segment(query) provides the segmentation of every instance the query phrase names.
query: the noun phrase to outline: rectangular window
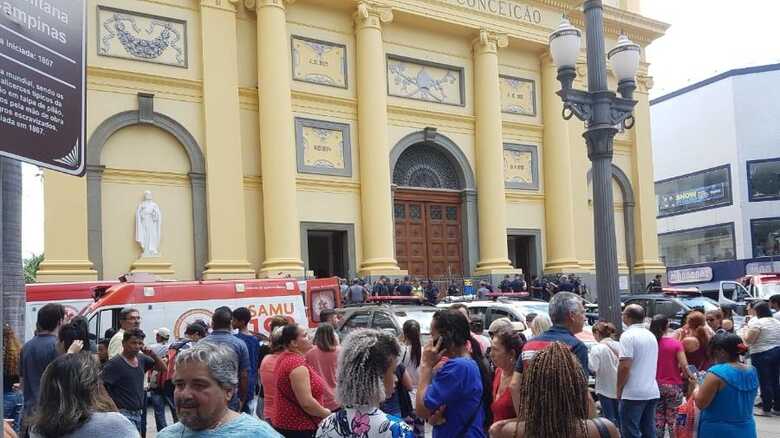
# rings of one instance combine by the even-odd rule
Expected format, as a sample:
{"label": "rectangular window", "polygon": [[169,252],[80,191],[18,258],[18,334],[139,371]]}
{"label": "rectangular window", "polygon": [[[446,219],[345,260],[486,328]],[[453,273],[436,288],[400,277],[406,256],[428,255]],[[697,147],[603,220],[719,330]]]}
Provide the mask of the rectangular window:
{"label": "rectangular window", "polygon": [[667,267],[699,264],[719,261],[734,260],[735,256],[734,223],[729,223],[705,227],[659,234],[659,246],[661,255]]}
{"label": "rectangular window", "polygon": [[780,256],[780,216],[773,218],[769,218],[755,219],[751,220],[751,231],[753,250],[753,257]]}
{"label": "rectangular window", "polygon": [[722,166],[656,182],[655,186],[657,207],[657,218],[687,213],[694,211],[724,206],[732,204],[730,165]]}
{"label": "rectangular window", "polygon": [[771,159],[748,161],[747,164],[749,199],[752,202],[771,200],[780,200],[780,158],[775,158]]}

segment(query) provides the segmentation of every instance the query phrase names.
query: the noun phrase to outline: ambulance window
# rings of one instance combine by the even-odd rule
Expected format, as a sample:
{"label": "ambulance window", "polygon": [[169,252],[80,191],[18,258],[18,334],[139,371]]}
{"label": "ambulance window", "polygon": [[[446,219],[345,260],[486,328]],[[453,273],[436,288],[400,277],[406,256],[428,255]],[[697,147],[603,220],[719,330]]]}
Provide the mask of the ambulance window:
{"label": "ambulance window", "polygon": [[99,325],[97,335],[98,340],[104,338],[106,331],[110,328],[118,329],[118,327],[114,328],[113,324],[115,309],[108,309],[100,312]]}

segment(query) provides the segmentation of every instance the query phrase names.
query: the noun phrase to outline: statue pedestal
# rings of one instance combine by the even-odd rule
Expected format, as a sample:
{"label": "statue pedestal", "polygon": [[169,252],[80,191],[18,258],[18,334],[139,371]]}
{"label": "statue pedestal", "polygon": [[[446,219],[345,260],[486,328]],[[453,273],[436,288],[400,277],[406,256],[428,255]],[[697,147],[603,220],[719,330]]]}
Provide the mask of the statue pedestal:
{"label": "statue pedestal", "polygon": [[171,262],[160,257],[144,257],[142,256],[131,265],[130,272],[135,273],[141,272],[154,274],[158,277],[168,279],[174,279],[175,273],[172,268],[172,264]]}

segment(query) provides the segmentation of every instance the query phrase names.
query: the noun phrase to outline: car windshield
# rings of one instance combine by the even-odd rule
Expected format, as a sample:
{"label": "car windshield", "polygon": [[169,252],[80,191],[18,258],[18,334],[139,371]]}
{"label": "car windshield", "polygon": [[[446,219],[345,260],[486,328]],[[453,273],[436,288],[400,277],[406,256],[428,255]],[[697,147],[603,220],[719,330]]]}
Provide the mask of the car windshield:
{"label": "car windshield", "polygon": [[678,297],[680,301],[690,308],[702,308],[706,312],[712,310],[717,310],[720,308],[717,302],[709,298],[705,297]]}
{"label": "car windshield", "polygon": [[395,314],[399,321],[401,326],[408,320],[414,320],[418,322],[420,326],[421,334],[429,334],[433,316],[437,309],[433,309],[429,310],[404,310],[395,311]]}
{"label": "car windshield", "polygon": [[757,286],[758,294],[758,298],[767,299],[776,294],[780,294],[780,283],[765,283]]}

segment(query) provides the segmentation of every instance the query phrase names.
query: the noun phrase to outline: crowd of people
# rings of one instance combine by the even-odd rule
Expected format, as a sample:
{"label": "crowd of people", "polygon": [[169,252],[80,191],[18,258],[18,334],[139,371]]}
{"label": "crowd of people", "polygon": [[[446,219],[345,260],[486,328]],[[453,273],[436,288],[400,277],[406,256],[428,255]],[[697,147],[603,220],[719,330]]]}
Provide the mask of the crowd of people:
{"label": "crowd of people", "polygon": [[[699,436],[756,437],[755,415],[780,415],[780,298],[750,303],[746,325],[736,330],[721,311],[690,312],[678,330],[670,330],[668,318],[660,315],[648,319],[644,308],[631,304],[624,309],[622,333],[610,323],[598,322],[592,329],[597,343],[589,349],[575,336],[585,328],[583,300],[572,292],[558,292],[549,301],[549,316],[540,314],[530,320],[533,336],[528,338],[506,317],[492,322],[485,337],[469,318],[468,309],[460,303],[435,312],[426,344],[418,321],[406,320],[399,338],[385,331],[359,329],[341,339],[335,329],[339,315],[332,309],[322,310],[316,332],[281,316],[270,317],[268,337],[262,339],[247,329],[251,314],[246,308],[217,308],[209,321],[198,320],[186,326],[184,339],[173,340],[167,327],[154,330],[155,342],[147,345],[138,310],[129,307],[120,311],[120,329],[93,345],[82,317],[67,321],[62,304],[47,304],[38,311],[36,335],[22,346],[8,326],[4,327],[4,376],[5,436],[54,437],[145,436],[147,407],[153,407],[158,437],[422,438],[429,427],[434,438],[597,437],[689,437],[697,429]],[[588,389],[588,376],[596,378],[594,394]],[[166,407],[170,409],[175,424],[166,424]],[[760,388],[760,406],[753,409]]]}
{"label": "crowd of people", "polygon": [[[350,305],[367,303],[369,297],[376,296],[416,296],[430,304],[437,304],[449,296],[459,296],[467,293],[467,287],[461,282],[450,280],[442,282],[447,286],[441,288],[432,280],[420,280],[408,277],[391,281],[388,277],[381,276],[374,281],[357,278],[351,280],[341,279],[340,284],[342,302]],[[523,276],[516,274],[514,276],[506,275],[496,287],[487,281],[481,281],[475,286],[470,286],[477,297],[483,299],[490,293],[509,293],[528,292],[530,296],[548,301],[556,292],[570,292],[583,296],[587,293],[587,289],[579,277],[572,274],[568,274],[540,277],[536,275],[531,276],[530,281],[526,281]]]}

